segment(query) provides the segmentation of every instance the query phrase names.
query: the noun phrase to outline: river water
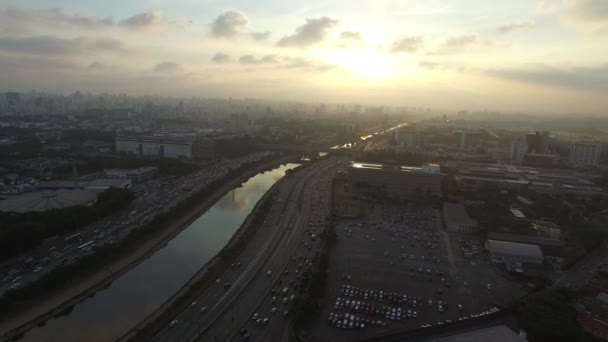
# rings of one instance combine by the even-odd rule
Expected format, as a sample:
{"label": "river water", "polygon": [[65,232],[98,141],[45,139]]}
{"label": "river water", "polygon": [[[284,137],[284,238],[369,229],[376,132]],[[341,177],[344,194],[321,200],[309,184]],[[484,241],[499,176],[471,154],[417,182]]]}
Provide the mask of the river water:
{"label": "river water", "polygon": [[227,194],[164,247],[116,280],[110,286],[75,307],[69,314],[52,319],[43,326],[30,330],[21,341],[47,341],[76,342],[113,341],[120,337],[145,318],[169,298],[206,263],[223,248],[237,230],[258,201],[273,184],[285,175],[286,170],[294,168],[299,164],[286,164],[269,171],[258,174]]}

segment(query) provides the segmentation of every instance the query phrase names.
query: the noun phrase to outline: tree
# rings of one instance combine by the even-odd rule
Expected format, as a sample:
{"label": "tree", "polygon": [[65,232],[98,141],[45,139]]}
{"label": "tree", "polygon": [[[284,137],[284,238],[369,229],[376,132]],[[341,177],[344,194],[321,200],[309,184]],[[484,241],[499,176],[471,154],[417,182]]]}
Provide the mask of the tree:
{"label": "tree", "polygon": [[582,336],[582,331],[576,319],[577,315],[576,311],[571,306],[575,299],[575,294],[571,291],[564,289],[549,289],[536,293],[534,293],[516,303],[516,313],[521,327],[528,331],[528,340],[531,342],[570,342],[579,340]]}

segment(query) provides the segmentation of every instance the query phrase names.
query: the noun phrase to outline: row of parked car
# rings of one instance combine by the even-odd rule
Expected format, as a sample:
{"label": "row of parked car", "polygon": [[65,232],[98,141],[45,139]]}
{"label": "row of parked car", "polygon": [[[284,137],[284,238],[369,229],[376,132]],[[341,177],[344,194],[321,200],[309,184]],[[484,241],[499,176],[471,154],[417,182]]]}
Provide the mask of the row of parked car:
{"label": "row of parked car", "polygon": [[328,323],[333,326],[344,329],[363,328],[371,326],[386,326],[386,322],[378,320],[368,319],[346,313],[346,314],[339,314],[330,313],[328,319]]}
{"label": "row of parked car", "polygon": [[344,284],[340,292],[343,296],[348,297],[367,300],[372,300],[382,302],[384,301],[396,304],[407,304],[415,308],[422,300],[421,298],[414,296],[409,296],[405,293],[387,292],[375,290],[361,289],[360,288]]}

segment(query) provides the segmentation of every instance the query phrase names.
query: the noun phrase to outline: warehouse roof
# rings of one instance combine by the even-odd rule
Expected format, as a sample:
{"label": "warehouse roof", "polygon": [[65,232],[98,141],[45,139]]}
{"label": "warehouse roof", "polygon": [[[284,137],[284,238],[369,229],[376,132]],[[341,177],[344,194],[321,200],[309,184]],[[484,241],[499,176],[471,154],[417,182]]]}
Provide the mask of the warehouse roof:
{"label": "warehouse roof", "polygon": [[542,251],[538,245],[526,244],[510,242],[493,240],[487,240],[487,246],[491,253],[507,254],[520,256],[532,258],[543,258]]}
{"label": "warehouse roof", "polygon": [[46,191],[26,193],[14,197],[10,197],[0,201],[0,211],[7,212],[23,213],[32,212],[42,212],[54,209],[61,209],[74,206],[91,204],[95,202],[97,198],[97,193],[85,190],[58,190],[56,191]]}
{"label": "warehouse roof", "polygon": [[469,217],[463,204],[461,203],[455,203],[445,202],[443,205],[444,214],[445,218],[447,224],[470,225],[476,225],[477,223],[475,220]]}

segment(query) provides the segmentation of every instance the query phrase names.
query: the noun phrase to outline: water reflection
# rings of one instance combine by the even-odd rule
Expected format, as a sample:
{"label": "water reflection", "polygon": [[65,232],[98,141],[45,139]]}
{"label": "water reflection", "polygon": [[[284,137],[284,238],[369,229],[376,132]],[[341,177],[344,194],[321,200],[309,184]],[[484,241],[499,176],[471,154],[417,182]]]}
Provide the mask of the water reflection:
{"label": "water reflection", "polygon": [[36,327],[26,334],[22,341],[38,341],[86,342],[113,341],[121,336],[155,310],[182,286],[185,282],[226,244],[253,208],[255,204],[272,185],[285,174],[286,170],[294,168],[298,164],[288,164],[251,178],[240,187],[225,195],[219,202],[161,249],[115,281],[110,286],[78,305],[68,314],[48,321],[44,326]]}

